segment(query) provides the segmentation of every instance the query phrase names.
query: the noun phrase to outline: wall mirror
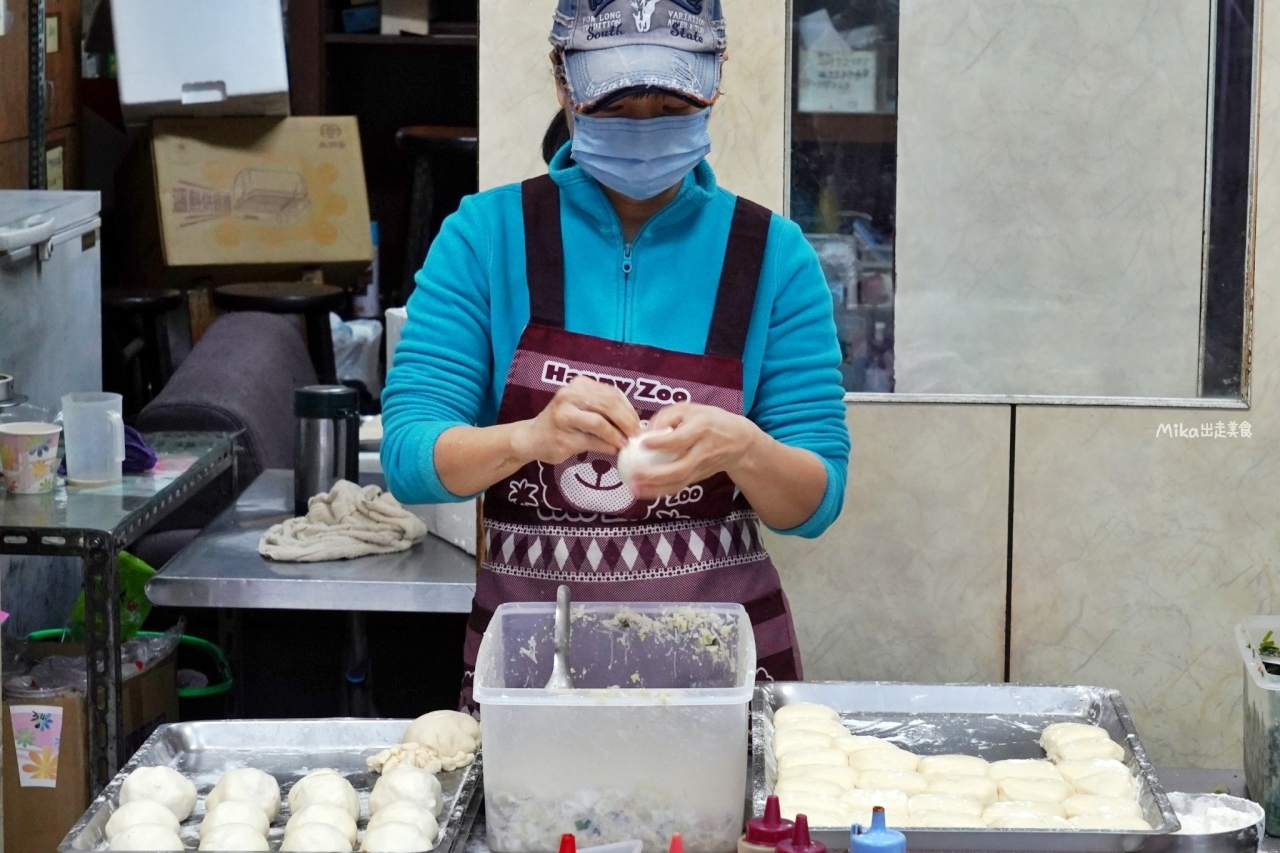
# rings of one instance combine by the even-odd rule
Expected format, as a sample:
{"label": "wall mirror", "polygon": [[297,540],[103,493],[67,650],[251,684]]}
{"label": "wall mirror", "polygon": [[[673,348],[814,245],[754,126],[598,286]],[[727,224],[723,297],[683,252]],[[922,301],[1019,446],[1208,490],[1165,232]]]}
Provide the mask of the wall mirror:
{"label": "wall mirror", "polygon": [[789,209],[819,253],[832,295],[850,399],[1247,406],[1254,123],[1258,50],[1255,0],[792,0]]}

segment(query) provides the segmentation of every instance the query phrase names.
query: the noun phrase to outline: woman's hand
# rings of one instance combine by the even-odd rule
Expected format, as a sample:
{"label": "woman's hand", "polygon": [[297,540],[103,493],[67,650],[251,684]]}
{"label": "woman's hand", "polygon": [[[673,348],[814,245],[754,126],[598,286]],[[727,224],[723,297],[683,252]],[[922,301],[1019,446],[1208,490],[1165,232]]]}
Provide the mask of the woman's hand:
{"label": "woman's hand", "polygon": [[688,403],[682,403],[663,408],[649,423],[650,432],[672,427],[673,432],[646,437],[643,444],[646,448],[678,456],[674,462],[638,469],[632,476],[637,498],[649,500],[678,492],[685,487],[724,471],[732,478],[744,461],[772,439],[747,418],[732,414],[718,407]]}
{"label": "woman's hand", "polygon": [[517,424],[511,438],[512,447],[517,457],[523,460],[557,464],[574,455],[588,451],[615,454],[626,445],[629,438],[640,433],[639,417],[628,400],[617,388],[580,376],[559,390],[543,411],[534,418]]}

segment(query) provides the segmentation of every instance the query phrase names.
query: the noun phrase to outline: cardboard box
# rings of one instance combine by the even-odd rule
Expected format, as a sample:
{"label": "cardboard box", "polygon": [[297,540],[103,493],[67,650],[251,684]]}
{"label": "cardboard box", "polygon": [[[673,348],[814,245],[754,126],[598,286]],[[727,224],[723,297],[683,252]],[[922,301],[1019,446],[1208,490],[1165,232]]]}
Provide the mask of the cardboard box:
{"label": "cardboard box", "polygon": [[[4,849],[8,853],[52,853],[91,803],[87,782],[87,710],[84,694],[69,692],[50,698],[5,700],[2,704]],[[123,708],[126,737],[125,754],[130,756],[158,726],[178,721],[178,703],[175,680],[176,652],[123,684]],[[84,654],[81,646],[37,642],[30,647],[35,660],[54,654]],[[41,741],[52,741],[52,748]]]}
{"label": "cardboard box", "polygon": [[327,283],[353,284],[370,264],[372,253],[369,211],[357,122],[354,117],[299,117],[284,119],[156,119],[152,124],[150,138],[140,142],[124,172],[126,185],[119,190],[134,230],[129,234],[126,273],[135,283],[180,288],[232,282],[300,279],[306,271],[320,269]]}
{"label": "cardboard box", "polygon": [[403,33],[425,35],[429,34],[429,0],[381,0],[381,33],[385,35],[399,35]]}
{"label": "cardboard box", "polygon": [[111,11],[121,103],[125,119],[134,124],[155,116],[289,116],[289,86],[280,0],[112,0]]}

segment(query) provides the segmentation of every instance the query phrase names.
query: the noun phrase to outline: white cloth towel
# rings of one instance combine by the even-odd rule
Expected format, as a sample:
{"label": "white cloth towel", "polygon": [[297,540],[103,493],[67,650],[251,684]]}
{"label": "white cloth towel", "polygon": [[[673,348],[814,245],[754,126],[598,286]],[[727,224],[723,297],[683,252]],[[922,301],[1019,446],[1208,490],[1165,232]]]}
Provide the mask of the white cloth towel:
{"label": "white cloth towel", "polygon": [[363,487],[342,479],[328,492],[309,498],[307,515],[272,526],[262,537],[258,550],[262,556],[278,561],[293,562],[328,561],[404,551],[426,536],[426,526],[418,517],[409,512],[391,495],[372,485]]}

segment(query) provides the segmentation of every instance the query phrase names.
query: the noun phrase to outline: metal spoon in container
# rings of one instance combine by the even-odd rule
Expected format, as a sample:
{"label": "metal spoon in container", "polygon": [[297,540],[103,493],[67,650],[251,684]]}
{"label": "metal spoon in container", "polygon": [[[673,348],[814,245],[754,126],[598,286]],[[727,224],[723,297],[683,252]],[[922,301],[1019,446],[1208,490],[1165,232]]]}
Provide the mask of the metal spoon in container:
{"label": "metal spoon in container", "polygon": [[568,655],[570,636],[570,591],[567,585],[559,585],[557,595],[554,628],[554,653],[552,674],[546,685],[546,689],[559,690],[571,690],[574,686],[569,674]]}

